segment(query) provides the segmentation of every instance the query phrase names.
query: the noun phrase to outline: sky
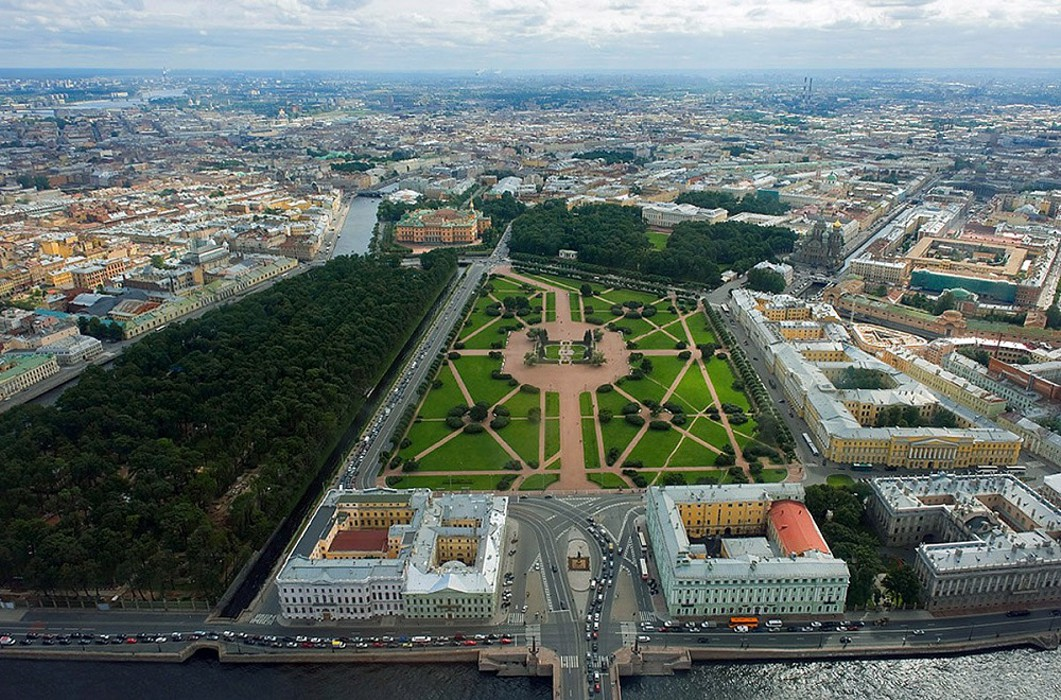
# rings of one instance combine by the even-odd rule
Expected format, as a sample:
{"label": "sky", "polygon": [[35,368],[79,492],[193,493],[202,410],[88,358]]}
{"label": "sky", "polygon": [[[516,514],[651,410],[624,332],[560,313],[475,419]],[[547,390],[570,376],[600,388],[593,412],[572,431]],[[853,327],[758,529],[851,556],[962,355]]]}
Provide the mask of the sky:
{"label": "sky", "polygon": [[441,70],[622,70],[681,71],[792,68],[1061,68],[1061,0],[0,0],[0,67],[166,68],[175,69],[306,69],[396,71]]}

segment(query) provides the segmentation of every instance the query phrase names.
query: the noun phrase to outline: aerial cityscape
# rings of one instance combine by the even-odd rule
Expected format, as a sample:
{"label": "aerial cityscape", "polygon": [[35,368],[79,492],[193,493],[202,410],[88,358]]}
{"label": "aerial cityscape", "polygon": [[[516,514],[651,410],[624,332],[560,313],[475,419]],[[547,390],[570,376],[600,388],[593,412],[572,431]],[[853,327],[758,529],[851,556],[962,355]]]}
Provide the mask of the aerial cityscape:
{"label": "aerial cityscape", "polygon": [[[15,697],[101,697],[117,686],[143,697],[201,687],[205,698],[341,693],[356,697],[497,698],[827,698],[839,686],[859,697],[1030,696],[1061,688],[1056,661],[1061,639],[1061,155],[1061,11],[1049,2],[986,3],[966,13],[948,3],[771,2],[766,15],[679,2],[670,16],[651,3],[464,3],[430,10],[417,1],[237,3],[142,3],[59,3],[77,22],[20,2],[0,9],[11,29],[0,72],[0,665]],[[942,39],[910,57],[932,26],[967,40]],[[718,34],[677,27],[681,22],[719,23]],[[826,32],[835,31],[834,53],[822,55]]]}

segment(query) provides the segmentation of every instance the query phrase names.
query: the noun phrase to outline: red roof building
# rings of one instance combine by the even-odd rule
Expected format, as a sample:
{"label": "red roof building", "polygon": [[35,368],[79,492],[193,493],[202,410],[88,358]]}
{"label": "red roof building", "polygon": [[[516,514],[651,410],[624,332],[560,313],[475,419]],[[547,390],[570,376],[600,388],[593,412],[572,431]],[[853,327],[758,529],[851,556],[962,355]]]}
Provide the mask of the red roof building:
{"label": "red roof building", "polygon": [[334,535],[328,550],[329,554],[352,552],[377,553],[381,557],[385,557],[388,550],[388,531],[379,529],[362,529],[358,530],[341,530]]}
{"label": "red roof building", "polygon": [[801,556],[809,551],[816,551],[826,554],[831,553],[812,516],[804,504],[794,500],[781,500],[773,503],[768,513],[768,535],[777,545],[784,556]]}

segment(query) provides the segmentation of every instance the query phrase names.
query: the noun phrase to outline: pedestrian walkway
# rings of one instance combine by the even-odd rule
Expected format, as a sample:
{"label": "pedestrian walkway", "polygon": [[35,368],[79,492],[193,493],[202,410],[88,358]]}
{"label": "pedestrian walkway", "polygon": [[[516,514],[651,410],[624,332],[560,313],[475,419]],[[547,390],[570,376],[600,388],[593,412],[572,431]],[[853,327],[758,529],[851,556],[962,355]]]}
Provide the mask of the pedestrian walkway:
{"label": "pedestrian walkway", "polygon": [[570,669],[576,669],[580,667],[580,659],[578,655],[560,655],[560,664],[561,668]]}
{"label": "pedestrian walkway", "polygon": [[521,625],[524,623],[525,617],[524,613],[520,612],[508,613],[508,624],[515,625]]}
{"label": "pedestrian walkway", "polygon": [[267,626],[275,624],[277,615],[273,614],[266,614],[262,613],[254,616],[250,621],[251,624],[260,625],[265,625]]}

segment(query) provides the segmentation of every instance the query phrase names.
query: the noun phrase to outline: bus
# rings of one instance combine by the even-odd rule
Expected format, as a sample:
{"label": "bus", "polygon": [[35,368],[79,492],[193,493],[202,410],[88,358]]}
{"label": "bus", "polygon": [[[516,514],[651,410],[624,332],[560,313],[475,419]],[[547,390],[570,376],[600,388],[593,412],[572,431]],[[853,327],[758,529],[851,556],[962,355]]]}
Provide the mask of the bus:
{"label": "bus", "polygon": [[639,544],[642,552],[647,552],[647,544],[645,536],[643,531],[639,527],[637,531]]}
{"label": "bus", "polygon": [[726,305],[724,302],[721,306],[722,311],[726,314],[730,314],[731,313],[730,308],[727,303]]}
{"label": "bus", "polygon": [[813,454],[816,458],[820,454],[817,448],[812,439],[808,433],[804,432],[802,436],[805,441]]}
{"label": "bus", "polygon": [[1020,476],[1026,475],[1027,471],[1027,467],[1023,465],[1013,465],[1005,467],[1006,474],[1010,474]]}
{"label": "bus", "polygon": [[729,627],[732,629],[740,626],[744,626],[751,630],[756,629],[759,625],[759,618],[752,616],[734,616],[730,618]]}
{"label": "bus", "polygon": [[645,558],[641,557],[639,561],[639,565],[641,577],[641,581],[648,581],[649,577],[647,562]]}
{"label": "bus", "polygon": [[985,474],[991,474],[998,473],[999,469],[997,466],[991,465],[982,465],[977,467],[977,472]]}
{"label": "bus", "polygon": [[868,463],[854,463],[852,466],[852,471],[867,472],[873,471],[873,465]]}

